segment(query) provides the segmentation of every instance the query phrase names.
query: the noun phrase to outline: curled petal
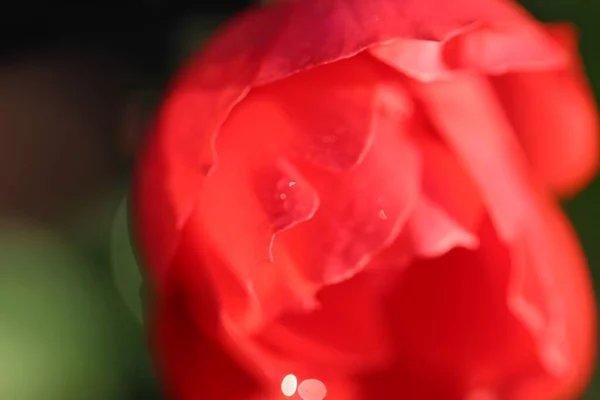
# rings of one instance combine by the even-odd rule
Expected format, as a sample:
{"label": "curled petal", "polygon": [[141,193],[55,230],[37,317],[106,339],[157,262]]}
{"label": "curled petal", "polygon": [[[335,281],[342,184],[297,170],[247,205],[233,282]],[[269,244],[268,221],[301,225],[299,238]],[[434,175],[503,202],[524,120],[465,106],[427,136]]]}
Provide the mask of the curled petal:
{"label": "curled petal", "polygon": [[444,254],[456,247],[463,247],[472,249],[478,246],[478,239],[476,235],[466,230],[455,221],[441,208],[422,194],[407,223],[406,230],[410,238],[412,252],[417,256],[426,257],[430,258],[439,256]]}
{"label": "curled petal", "polygon": [[[301,178],[293,177],[298,187],[296,196],[285,199],[290,205],[290,210],[281,209],[280,199],[272,199],[270,208],[266,208],[257,198],[256,192],[247,187],[243,190],[240,186],[228,193],[219,193],[220,190],[229,190],[234,187],[219,183],[216,179],[220,176],[217,171],[214,187],[207,185],[200,200],[200,206],[190,223],[199,224],[204,233],[202,246],[211,247],[217,256],[206,265],[212,273],[224,305],[234,306],[223,310],[227,317],[235,319],[241,329],[256,330],[267,320],[278,314],[282,310],[287,308],[311,309],[315,306],[313,298],[314,289],[299,273],[290,259],[281,254],[273,260],[270,250],[273,237],[275,233],[309,217],[315,211],[317,198],[309,187],[301,187]],[[222,208],[215,208],[213,201],[217,201]],[[240,304],[240,298],[246,298],[246,304]],[[242,203],[238,202],[241,197],[247,199]],[[233,288],[241,288],[242,295]]]}
{"label": "curled petal", "polygon": [[[463,0],[443,3],[435,0],[374,0],[366,2],[359,0],[305,0],[287,2],[284,6],[289,8],[289,16],[268,58],[264,62],[257,80],[259,84],[270,82],[312,67],[350,57],[363,50],[399,39],[438,42],[441,46],[424,46],[419,53],[432,51],[437,52],[453,67],[481,68],[491,71],[503,71],[508,68],[560,61],[561,49],[545,36],[539,25],[520,8],[511,2],[496,0],[485,1]],[[417,52],[412,52],[404,65],[419,65]],[[520,52],[515,53],[514,44],[519,43]],[[327,21],[321,24],[314,21]]]}
{"label": "curled petal", "polygon": [[536,70],[545,70],[565,66],[568,60],[567,52],[547,37],[545,33],[535,21],[522,18],[508,22],[500,20],[489,23],[477,21],[450,34],[442,41],[408,38],[401,38],[374,46],[368,50],[373,56],[413,78],[423,82],[449,78],[453,70],[473,70],[480,73],[496,75],[511,71]]}
{"label": "curled petal", "polygon": [[254,393],[261,393],[260,384],[231,357],[230,350],[213,338],[194,325],[189,314],[182,310],[181,304],[173,304],[170,299],[168,304],[159,304],[156,311],[154,340],[163,378],[167,385],[166,391],[171,397],[183,400],[196,400],[200,394],[205,399],[217,399],[226,398],[234,400],[246,400]]}
{"label": "curled petal", "polygon": [[[459,0],[441,3],[436,0],[373,0],[368,2],[361,0],[294,0],[256,9],[242,15],[224,28],[189,65],[174,84],[159,116],[140,162],[136,178],[135,214],[144,258],[150,261],[157,284],[163,281],[183,226],[192,213],[199,185],[216,164],[215,142],[223,124],[234,108],[254,87],[277,81],[305,70],[351,57],[368,48],[397,39],[411,39],[443,42],[471,26],[518,26],[535,36],[533,22],[514,4],[499,0]],[[552,48],[552,42],[541,37],[537,49]]]}
{"label": "curled petal", "polygon": [[453,69],[471,69],[482,73],[497,74],[515,70],[542,70],[554,67],[565,65],[567,58],[567,53],[549,39],[536,21],[532,19],[526,22],[524,20],[511,24],[498,21],[491,24],[481,23],[476,23],[451,36],[445,41],[443,51],[443,58],[446,65]]}
{"label": "curled petal", "polygon": [[510,239],[518,235],[527,216],[531,211],[531,203],[526,200],[532,196],[531,184],[525,158],[499,102],[489,82],[484,78],[468,74],[457,74],[450,80],[426,84],[414,83],[413,88],[417,97],[421,100],[425,110],[440,136],[455,153],[478,187],[485,205],[502,239]]}
{"label": "curled petal", "polygon": [[418,144],[422,161],[421,184],[421,192],[408,220],[396,242],[374,260],[374,264],[381,266],[404,265],[415,258],[427,258],[438,257],[457,247],[473,249],[478,246],[477,232],[485,213],[482,200],[477,187],[453,154],[451,154],[441,141],[425,129],[427,125],[421,118],[416,118],[411,129]]}
{"label": "curled petal", "polygon": [[412,105],[411,100],[393,74],[366,55],[359,55],[353,58],[322,66],[259,89],[255,93],[271,103],[279,118],[274,121],[274,116],[264,121],[262,129],[268,129],[272,135],[264,140],[285,140],[288,152],[296,158],[330,170],[341,171],[351,169],[363,161],[373,142],[379,119],[395,115],[408,115]]}
{"label": "curled petal", "polygon": [[430,81],[442,78],[450,73],[449,68],[444,62],[443,57],[443,43],[437,41],[417,39],[409,39],[401,38],[388,43],[384,43],[374,46],[368,50],[370,54],[384,63],[413,78],[422,81]]}
{"label": "curled petal", "polygon": [[[213,174],[203,181],[193,216],[188,223],[197,226],[201,233],[197,238],[197,246],[205,258],[205,266],[211,273],[216,285],[220,286],[219,295],[223,303],[225,316],[232,319],[244,330],[258,329],[262,323],[286,308],[313,308],[313,290],[284,253],[274,259],[272,249],[273,236],[311,218],[319,206],[319,197],[315,189],[289,160],[279,154],[277,144],[272,147],[266,141],[273,132],[267,128],[272,109],[270,104],[250,98],[235,111],[224,127],[217,144],[220,161]],[[247,122],[251,116],[267,123],[248,127]],[[247,134],[249,129],[253,129],[254,135]]]}
{"label": "curled petal", "polygon": [[[248,92],[257,73],[261,61],[282,20],[275,9],[268,13],[252,12],[233,22],[221,32],[201,55],[195,57],[174,83],[159,114],[139,160],[135,176],[134,207],[134,217],[142,253],[150,268],[151,277],[158,289],[166,279],[166,273],[173,258],[183,227],[192,213],[199,190],[206,175],[215,163],[214,147],[217,133],[233,108]],[[239,42],[240,37],[251,38],[255,46],[245,46],[246,41]]]}
{"label": "curled petal", "polygon": [[[249,329],[255,329],[287,308],[311,310],[315,306],[313,292],[323,285],[345,279],[364,267],[372,255],[394,239],[412,201],[418,180],[416,162],[414,148],[400,137],[399,124],[406,114],[406,95],[399,83],[376,79],[379,65],[368,58],[358,58],[341,63],[316,69],[252,93],[232,113],[216,143],[220,161],[212,175],[203,182],[194,222],[202,226],[207,246],[214,248],[218,258],[244,288],[250,302],[241,323]],[[310,89],[316,86],[328,93],[335,107],[328,103],[314,104]],[[375,175],[382,176],[372,197],[366,198],[364,192]],[[397,174],[388,167],[394,164],[401,170],[408,168],[405,174]],[[348,177],[339,180],[340,168]],[[389,153],[387,146],[393,146],[397,153]],[[248,127],[248,120],[257,121]]]}
{"label": "curled petal", "polygon": [[[479,187],[493,224],[503,242],[510,246],[512,271],[510,275],[508,302],[511,311],[533,342],[542,379],[556,379],[553,391],[565,384],[571,391],[589,370],[589,352],[594,350],[590,339],[593,327],[589,284],[584,276],[584,264],[572,238],[567,233],[558,211],[548,207],[549,198],[545,198],[527,169],[525,159],[490,85],[484,79],[471,76],[458,76],[451,81],[418,87],[417,91],[440,134],[455,151]],[[573,305],[587,316],[575,319],[566,310]],[[451,93],[461,93],[461,98],[451,97]],[[504,390],[515,390],[519,385],[515,384]],[[559,292],[568,297],[556,297]],[[544,385],[535,386],[539,391]]]}
{"label": "curled petal", "polygon": [[573,28],[567,25],[556,25],[549,28],[550,33],[571,55],[570,63],[560,68],[532,72],[516,71],[494,78],[493,83],[498,94],[531,164],[553,190],[562,195],[572,195],[582,188],[593,177],[597,170],[600,151],[600,130],[596,105],[577,53],[577,40]]}
{"label": "curled petal", "polygon": [[[421,260],[412,264],[387,292],[385,299],[386,320],[394,340],[396,351],[395,364],[373,376],[364,376],[364,398],[374,398],[375,394],[395,391],[404,394],[414,394],[414,398],[437,399],[440,393],[448,393],[443,398],[464,399],[473,394],[486,392],[498,397],[522,400],[543,398],[538,396],[528,397],[514,397],[524,382],[532,382],[551,375],[540,358],[537,339],[514,313],[507,300],[514,269],[523,267],[512,258],[511,249],[502,244],[489,220],[485,220],[478,232],[480,246],[473,250],[456,248],[438,258]],[[428,385],[421,380],[424,375],[436,385]],[[407,379],[411,372],[418,374],[415,379]]]}
{"label": "curled petal", "polygon": [[425,195],[448,213],[450,218],[457,222],[466,230],[473,233],[477,232],[485,215],[485,209],[479,188],[457,156],[451,152],[447,145],[433,134],[427,131],[423,130],[419,136],[419,146],[423,162],[422,190]]}
{"label": "curled petal", "polygon": [[[323,288],[318,295],[319,307],[310,313],[288,312],[264,327],[256,338],[264,350],[285,360],[293,366],[296,373],[317,377],[325,382],[334,379],[385,364],[392,355],[383,317],[379,312],[382,300],[381,293],[372,274],[362,273],[346,281]],[[349,297],[357,299],[351,307],[347,306]]]}
{"label": "curled petal", "polygon": [[320,194],[321,199],[320,208],[311,220],[275,237],[274,250],[276,256],[278,248],[291,255],[304,275],[310,280],[322,284],[328,284],[343,281],[359,272],[381,251],[393,242],[410,213],[417,196],[420,170],[418,154],[414,145],[399,131],[400,121],[382,119],[378,121],[373,145],[360,166],[343,174],[332,174],[305,166],[303,170],[307,178]]}
{"label": "curled petal", "polygon": [[410,399],[429,400],[445,399],[450,400],[465,400],[465,396],[459,383],[452,377],[441,373],[437,373],[430,368],[409,365],[399,362],[384,370],[376,370],[369,374],[362,375],[354,378],[359,382],[357,393],[357,399],[385,399],[392,395]]}
{"label": "curled petal", "polygon": [[[165,292],[152,297],[153,313],[149,320],[152,344],[165,385],[166,395],[183,400],[194,400],[200,397],[208,399],[217,399],[248,400],[262,392],[260,377],[255,376],[252,369],[231,341],[227,341],[220,326],[219,304],[208,277],[201,268],[191,268],[190,263],[201,263],[200,254],[197,247],[184,246],[176,254]],[[189,291],[192,281],[196,290]],[[189,234],[193,229],[185,228]],[[197,239],[193,233],[190,238]]]}
{"label": "curled petal", "polygon": [[534,197],[537,212],[531,215],[523,242],[523,246],[519,250],[523,268],[515,270],[509,292],[509,304],[514,312],[523,322],[534,337],[542,360],[548,371],[552,372],[556,380],[550,387],[559,394],[558,398],[580,392],[587,382],[596,352],[595,315],[594,299],[590,284],[591,280],[586,263],[575,234],[565,217],[557,206],[551,203],[547,196],[541,193]]}

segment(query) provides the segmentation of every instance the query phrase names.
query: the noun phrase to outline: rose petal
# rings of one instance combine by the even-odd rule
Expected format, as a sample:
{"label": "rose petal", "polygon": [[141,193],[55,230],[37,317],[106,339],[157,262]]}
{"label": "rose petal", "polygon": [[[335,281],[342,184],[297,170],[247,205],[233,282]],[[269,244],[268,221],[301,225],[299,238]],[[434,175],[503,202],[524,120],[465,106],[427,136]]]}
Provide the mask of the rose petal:
{"label": "rose petal", "polygon": [[[248,313],[240,323],[253,330],[286,308],[309,309],[314,308],[313,291],[324,284],[333,282],[361,269],[371,255],[393,239],[403,219],[418,178],[406,170],[406,178],[393,178],[400,186],[382,190],[377,198],[369,199],[359,206],[366,209],[356,211],[359,221],[354,228],[347,209],[332,210],[338,206],[354,207],[353,202],[362,203],[364,196],[358,183],[369,184],[370,175],[389,168],[391,159],[384,162],[371,157],[361,165],[357,166],[370,146],[377,129],[388,129],[380,141],[378,154],[383,154],[386,143],[399,148],[398,155],[406,154],[404,162],[411,169],[415,163],[414,155],[393,137],[400,119],[406,114],[406,95],[398,81],[386,82],[372,68],[382,67],[367,57],[317,69],[252,93],[232,113],[216,143],[220,161],[212,175],[203,182],[194,223],[201,224],[206,236],[204,241],[215,249],[217,256],[245,288],[251,302]],[[290,245],[271,249],[271,242],[275,234],[275,245],[288,234],[283,231],[304,232],[307,226],[322,230],[311,221],[318,207],[326,207],[325,219],[337,212],[327,224],[333,230],[331,234],[302,236]],[[298,247],[314,245],[306,241],[308,237],[320,237],[323,243],[314,243],[329,253],[318,253],[332,260],[319,264],[307,263],[306,251]],[[356,167],[339,190],[337,177],[326,171],[314,168],[313,164],[331,169]],[[311,88],[315,85],[328,92],[336,107],[314,104]],[[339,238],[344,229],[354,229],[354,237]],[[336,143],[323,142],[322,137],[334,136]],[[381,218],[382,210],[390,212],[389,221]],[[336,135],[341,120],[346,133]],[[333,127],[326,122],[336,118],[338,123]],[[300,171],[295,167],[308,163]],[[249,127],[248,120],[256,121]],[[362,247],[353,245],[365,242]]]}
{"label": "rose petal", "polygon": [[485,214],[485,209],[479,189],[456,155],[452,154],[445,144],[430,132],[426,132],[424,128],[428,124],[424,123],[420,129],[424,130],[419,134],[419,146],[423,160],[423,191],[426,196],[448,213],[450,218],[460,224],[463,228],[472,233],[477,232]]}
{"label": "rose petal", "polygon": [[[367,2],[359,0],[305,0],[288,2],[289,16],[268,58],[262,66],[257,83],[266,83],[312,67],[350,57],[367,48],[396,39],[414,39],[428,41],[444,42],[455,36],[459,40],[451,45],[448,56],[450,61],[480,68],[500,70],[513,65],[528,65],[532,56],[544,63],[557,59],[560,49],[544,35],[540,27],[523,10],[511,2],[491,0],[486,1],[466,0],[443,2],[432,0],[405,0],[400,3],[394,0],[372,0]],[[519,44],[522,51],[516,55],[513,46],[515,37],[519,39]],[[494,30],[479,28],[480,26],[498,28]],[[474,48],[473,44],[480,45],[483,40],[485,45]],[[492,46],[487,45],[490,40],[494,41]],[[322,24],[315,21],[327,21]]]}
{"label": "rose petal", "polygon": [[[526,252],[535,251],[538,257],[569,242],[562,238],[552,245],[549,240],[544,246],[533,244],[529,240],[544,240],[543,229],[532,228],[548,217],[539,214],[540,204],[532,199],[539,198],[535,183],[531,178],[510,127],[499,110],[499,106],[489,85],[484,79],[468,76],[460,76],[449,82],[419,87],[417,91],[422,97],[440,133],[455,150],[481,189],[483,198],[501,238],[515,246],[513,280],[522,284],[515,284],[525,293],[530,293],[533,300],[526,302],[527,295],[517,296],[512,292],[509,298],[511,310],[535,340],[540,366],[547,373],[566,373],[569,369],[568,365],[560,368],[559,360],[577,360],[577,354],[563,346],[557,333],[565,323],[560,321],[566,318],[560,308],[574,301],[586,302],[579,300],[566,300],[551,299],[554,279],[548,269],[552,261],[544,256],[544,261],[530,259]],[[569,266],[578,258],[574,257],[569,261],[565,261],[561,265]],[[451,93],[461,93],[460,98],[452,97]],[[586,286],[579,280],[580,289]],[[557,260],[562,258],[556,253]],[[529,229],[537,229],[535,233]]]}
{"label": "rose petal", "polygon": [[524,17],[521,21],[515,20],[510,23],[502,23],[505,21],[495,21],[491,23],[476,23],[455,34],[448,38],[443,49],[443,58],[446,65],[453,69],[470,69],[489,74],[497,74],[515,70],[533,70],[544,69],[564,65],[567,60],[567,53],[546,37],[545,33],[537,22],[532,17],[528,20]]}
{"label": "rose petal", "polygon": [[400,398],[430,400],[444,399],[451,400],[464,400],[465,396],[460,387],[460,383],[453,377],[438,373],[430,368],[425,368],[414,365],[407,365],[404,360],[384,370],[376,370],[369,374],[355,377],[356,381],[359,382],[356,399],[375,399]]}
{"label": "rose petal", "polygon": [[[223,304],[233,306],[224,310],[227,317],[233,319],[240,329],[253,330],[285,308],[312,308],[314,290],[296,269],[293,263],[284,252],[274,259],[271,250],[274,235],[311,218],[319,207],[319,197],[316,191],[291,162],[282,156],[276,140],[270,145],[266,140],[276,135],[270,129],[280,126],[267,127],[269,123],[277,120],[277,113],[272,112],[272,104],[250,96],[230,117],[217,141],[217,145],[220,161],[213,174],[203,182],[193,217],[188,224],[197,225],[202,233],[197,239],[197,246],[204,257],[208,257],[209,249],[214,255],[210,261],[206,260],[205,267],[211,271],[217,284],[223,281],[229,282],[233,279],[237,284],[222,285],[219,295]],[[246,303],[240,306],[240,294],[229,287],[241,287]],[[249,117],[266,123],[248,126]]]}
{"label": "rose petal", "polygon": [[479,241],[475,234],[468,231],[455,221],[442,209],[430,200],[424,195],[421,196],[407,223],[406,230],[410,236],[411,248],[414,255],[422,257],[436,257],[444,254],[457,247],[464,247],[470,249],[477,247]]}
{"label": "rose petal", "polygon": [[547,38],[535,21],[524,19],[512,21],[508,24],[501,20],[492,22],[490,26],[477,22],[451,33],[442,41],[435,41],[419,39],[399,39],[372,47],[369,52],[378,59],[415,79],[425,82],[449,77],[453,70],[473,70],[487,74],[500,74],[507,71],[522,70],[541,70],[566,65],[567,54],[558,46]]}
{"label": "rose petal", "polygon": [[[181,230],[192,213],[197,194],[204,178],[215,162],[214,146],[217,133],[234,106],[247,93],[258,70],[261,61],[282,21],[278,16],[280,11],[274,9],[268,13],[252,12],[233,22],[212,40],[206,51],[197,56],[173,84],[170,93],[161,109],[153,130],[146,143],[135,176],[134,207],[135,221],[144,257],[151,269],[151,276],[158,288],[162,285],[179,240]],[[246,46],[248,38],[254,46]],[[247,38],[240,43],[240,37]]]}
{"label": "rose petal", "polygon": [[436,80],[442,78],[450,73],[449,68],[444,62],[443,57],[443,50],[444,44],[438,41],[415,39],[397,39],[391,42],[379,44],[369,49],[368,52],[376,58],[384,63],[413,78],[422,81],[427,81]]}
{"label": "rose petal", "polygon": [[251,393],[257,393],[259,389],[257,383],[252,381],[251,377],[236,364],[229,354],[228,350],[214,340],[205,336],[202,332],[189,324],[189,316],[181,315],[181,307],[174,307],[164,306],[169,308],[159,312],[157,319],[158,333],[156,337],[163,379],[167,382],[170,395],[177,399],[209,398],[226,398],[246,400]]}
{"label": "rose petal", "polygon": [[232,359],[227,349],[213,339],[208,337],[190,323],[190,315],[182,315],[181,307],[165,305],[163,310],[159,310],[156,319],[156,324],[158,331],[156,337],[161,369],[161,375],[168,386],[167,390],[170,395],[178,399],[208,398],[227,398],[243,400],[248,399],[250,394],[260,392],[258,383]]}
{"label": "rose petal", "polygon": [[[153,314],[149,321],[151,325],[151,342],[158,360],[157,364],[165,383],[168,395],[178,399],[213,398],[222,398],[246,400],[261,392],[260,382],[243,365],[240,353],[220,339],[224,338],[221,334],[218,305],[207,277],[200,269],[190,269],[188,263],[198,259],[197,249],[189,247],[175,257],[166,293],[153,298]],[[190,290],[190,281],[200,291]]]}
{"label": "rose petal", "polygon": [[[418,261],[405,271],[385,299],[387,319],[396,348],[396,364],[389,372],[389,380],[384,379],[387,373],[377,378],[369,378],[366,383],[364,398],[375,398],[376,393],[395,392],[406,394],[436,391],[447,392],[449,398],[464,398],[472,390],[482,387],[496,387],[512,377],[506,374],[519,373],[534,375],[545,372],[537,362],[537,355],[532,337],[508,307],[506,295],[510,280],[513,263],[507,250],[500,242],[488,219],[479,232],[480,246],[475,250],[456,248],[438,258]],[[420,371],[416,375],[427,376],[431,388],[421,379],[412,380],[401,377],[408,371]]]}
{"label": "rose petal", "polygon": [[347,279],[363,269],[375,255],[393,242],[407,218],[417,196],[420,166],[417,152],[413,144],[399,131],[401,124],[397,119],[387,120],[382,118],[376,122],[376,133],[371,149],[360,166],[343,174],[333,174],[305,166],[302,171],[321,196],[320,208],[311,220],[279,234],[275,239],[274,252],[281,248],[293,257],[298,267],[309,280],[322,284],[334,283]]}
{"label": "rose petal", "polygon": [[[565,395],[555,395],[560,398],[580,392],[589,379],[596,351],[595,319],[596,315],[591,281],[585,260],[575,234],[567,220],[558,207],[551,202],[547,195],[540,192],[534,198],[536,211],[526,225],[526,235],[523,242],[522,254],[528,268],[517,271],[512,280],[509,294],[510,306],[517,316],[525,323],[536,340],[541,358],[548,370],[553,371],[558,380],[551,386],[552,390]],[[537,390],[544,389],[540,386]]]}
{"label": "rose petal", "polygon": [[350,59],[319,67],[307,72],[297,74],[285,80],[260,89],[255,92],[271,102],[283,116],[276,123],[271,116],[270,121],[264,120],[262,129],[267,129],[272,133],[272,137],[265,137],[266,141],[281,140],[289,141],[290,153],[296,158],[307,161],[321,167],[337,171],[347,170],[361,163],[372,144],[378,118],[387,114],[408,114],[412,105],[409,95],[407,96],[394,75],[366,55],[360,55]]}
{"label": "rose petal", "polygon": [[[544,240],[543,227],[534,232],[528,231],[549,217],[539,214],[540,203],[532,200],[539,197],[535,189],[535,183],[529,176],[510,129],[498,110],[498,106],[487,82],[471,77],[463,78],[440,85],[429,85],[425,102],[438,126],[440,134],[445,137],[461,158],[482,190],[482,194],[494,223],[502,237],[510,244],[525,240],[525,251],[535,251],[538,257],[548,254],[550,249],[560,251],[561,245],[548,240],[545,245],[534,245],[529,240]],[[580,298],[587,296],[584,281],[578,278],[581,294],[578,300],[559,300],[555,295],[558,291],[552,288],[558,283],[545,271],[555,262],[545,256],[541,262],[530,259],[531,255],[514,256],[526,258],[520,262],[530,265],[525,269],[515,268],[513,279],[524,293],[528,293],[534,300],[526,302],[527,295],[510,297],[512,310],[532,335],[536,338],[543,367],[551,372],[561,371],[560,363],[581,359],[582,347],[577,351],[561,346],[560,329],[569,323],[560,321],[568,318],[560,307],[573,301],[586,302]],[[572,259],[561,264],[570,267],[578,264],[575,250],[570,250]],[[462,95],[453,101],[450,96],[451,87]],[[590,326],[579,327],[579,335],[589,334]],[[568,260],[567,256],[556,253],[555,260]],[[575,337],[581,340],[589,351],[590,345],[574,332]],[[581,370],[575,368],[581,375],[586,368],[579,363]],[[569,371],[568,365],[562,368],[562,373]],[[562,238],[562,244],[573,242]],[[566,282],[572,282],[572,278],[565,277]],[[464,110],[469,110],[469,116],[464,115]],[[568,289],[573,292],[577,289]]]}
{"label": "rose petal", "polygon": [[[278,219],[273,220],[257,205],[250,207],[252,199],[247,197],[245,203],[239,203],[235,211],[235,200],[254,193],[241,191],[221,196],[217,191],[207,187],[203,193],[210,197],[200,199],[201,208],[191,221],[202,225],[204,236],[203,246],[212,247],[221,263],[212,260],[207,266],[214,274],[215,282],[226,281],[224,276],[227,272],[240,285],[248,301],[241,310],[234,308],[224,310],[230,319],[235,317],[243,330],[257,330],[264,321],[276,315],[283,309],[288,308],[311,309],[315,306],[313,298],[314,289],[296,270],[292,261],[280,254],[274,261],[270,261],[269,247],[276,228],[281,228],[280,221],[298,221],[297,217],[292,214],[273,214]],[[224,305],[239,303],[240,295],[231,283],[227,285],[222,284],[222,289],[219,293]],[[310,203],[299,203],[303,210],[313,212]],[[224,208],[220,209],[209,203],[209,199],[220,203]],[[300,196],[311,196],[310,189],[306,189]],[[216,183],[214,187],[225,188],[231,187]],[[233,297],[231,302],[224,300]],[[294,182],[301,181],[295,177]]]}
{"label": "rose petal", "polygon": [[[350,57],[369,47],[398,38],[444,41],[476,23],[485,26],[510,25],[535,30],[530,19],[514,4],[497,0],[459,0],[441,3],[435,0],[406,0],[400,3],[395,0],[350,1],[332,0],[304,0],[282,2],[245,13],[222,30],[192,62],[176,82],[157,120],[154,132],[148,141],[136,175],[136,194],[134,198],[136,220],[145,258],[150,264],[157,283],[162,282],[178,241],[180,230],[191,214],[199,187],[205,175],[214,167],[217,157],[214,146],[221,127],[233,109],[252,87],[280,80],[301,71]],[[545,42],[543,36],[537,48],[552,48],[552,42]]]}
{"label": "rose petal", "polygon": [[497,92],[525,151],[532,165],[553,190],[562,195],[572,195],[582,188],[594,175],[597,170],[600,151],[600,132],[596,105],[577,53],[575,32],[567,24],[550,27],[550,32],[571,54],[572,61],[567,67],[537,72],[514,72],[494,78],[493,82]]}
{"label": "rose petal", "polygon": [[[275,259],[289,257],[303,275],[318,287],[346,279],[361,270],[375,254],[394,240],[416,193],[418,181],[417,157],[414,147],[400,132],[402,124],[407,118],[411,105],[404,88],[392,73],[365,55],[298,74],[292,78],[257,90],[255,94],[269,103],[277,112],[271,113],[258,128],[267,142],[279,141],[284,143],[276,146],[287,153],[319,194],[320,200],[319,210],[312,219],[276,236],[273,250]],[[328,96],[314,98],[314,90],[323,91]],[[271,145],[258,142],[262,147]]]}
{"label": "rose petal", "polygon": [[531,185],[525,159],[508,122],[489,82],[484,78],[468,74],[458,74],[449,80],[426,84],[416,83],[412,86],[416,94],[422,101],[425,109],[437,131],[455,153],[479,188],[481,196],[500,235],[504,239],[515,238],[531,210],[531,204],[527,200],[531,195]]}
{"label": "rose petal", "polygon": [[[391,356],[389,339],[383,329],[384,323],[380,314],[382,293],[373,274],[362,273],[339,284],[329,286],[321,290],[318,295],[319,307],[309,313],[296,313],[288,312],[268,325],[257,335],[257,339],[264,350],[285,360],[294,366],[294,373],[320,377],[324,382],[346,374],[369,369],[384,364]],[[349,298],[361,299],[348,308]]]}
{"label": "rose petal", "polygon": [[440,140],[427,131],[427,122],[417,115],[413,121],[411,130],[419,147],[422,160],[422,182],[421,193],[399,238],[387,249],[375,259],[374,263],[385,269],[394,265],[404,265],[415,257],[431,258],[440,256],[456,247],[462,247],[473,249],[478,246],[477,232],[485,213],[478,189],[454,155],[453,156]]}

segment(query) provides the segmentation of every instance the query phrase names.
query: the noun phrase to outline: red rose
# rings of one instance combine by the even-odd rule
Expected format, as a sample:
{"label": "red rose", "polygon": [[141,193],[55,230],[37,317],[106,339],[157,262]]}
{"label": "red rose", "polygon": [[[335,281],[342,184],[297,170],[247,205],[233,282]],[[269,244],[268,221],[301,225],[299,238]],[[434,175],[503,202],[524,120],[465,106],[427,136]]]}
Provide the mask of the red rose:
{"label": "red rose", "polygon": [[496,0],[299,0],[253,10],[230,23],[182,73],[167,97],[140,161],[134,197],[137,234],[154,293],[151,311],[151,333],[160,373],[172,399],[282,399],[281,380],[290,373],[303,382],[294,398],[320,399],[324,393],[308,395],[316,379],[326,386],[328,400],[406,399],[411,400],[547,400],[575,398],[588,379],[595,350],[595,313],[589,275],[575,236],[554,197],[574,193],[592,177],[599,159],[595,106],[577,58],[574,34],[570,26],[543,27],[512,2]]}

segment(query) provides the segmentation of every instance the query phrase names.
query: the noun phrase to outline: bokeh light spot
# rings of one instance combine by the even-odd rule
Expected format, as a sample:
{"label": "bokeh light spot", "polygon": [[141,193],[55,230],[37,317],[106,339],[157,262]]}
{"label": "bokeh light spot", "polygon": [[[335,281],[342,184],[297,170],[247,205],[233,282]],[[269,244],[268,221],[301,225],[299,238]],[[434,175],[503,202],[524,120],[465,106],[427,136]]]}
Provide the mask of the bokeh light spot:
{"label": "bokeh light spot", "polygon": [[281,385],[281,390],[284,395],[288,397],[290,397],[294,395],[296,391],[298,382],[296,376],[292,374],[289,374],[283,378]]}
{"label": "bokeh light spot", "polygon": [[304,400],[320,400],[324,399],[327,393],[326,387],[324,383],[316,379],[308,379],[301,382],[298,388],[298,393],[300,397]]}

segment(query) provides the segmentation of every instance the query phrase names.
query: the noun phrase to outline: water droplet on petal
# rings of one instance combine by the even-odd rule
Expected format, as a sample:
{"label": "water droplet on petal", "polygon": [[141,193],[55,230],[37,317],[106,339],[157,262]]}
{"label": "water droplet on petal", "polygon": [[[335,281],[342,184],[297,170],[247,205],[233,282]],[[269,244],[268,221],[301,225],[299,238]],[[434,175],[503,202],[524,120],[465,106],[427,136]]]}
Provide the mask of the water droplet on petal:
{"label": "water droplet on petal", "polygon": [[317,210],[319,202],[318,195],[312,187],[300,177],[295,167],[285,160],[280,160],[272,165],[263,169],[256,174],[255,190],[260,203],[264,210],[274,233],[287,229],[300,222],[310,219]]}
{"label": "water droplet on petal", "polygon": [[300,397],[304,400],[320,400],[324,399],[327,393],[326,387],[324,383],[316,379],[309,379],[302,381],[298,387],[298,393]]}
{"label": "water droplet on petal", "polygon": [[288,397],[290,397],[294,395],[296,391],[297,387],[297,380],[296,376],[292,374],[289,374],[283,378],[281,385],[281,390],[284,395]]}

